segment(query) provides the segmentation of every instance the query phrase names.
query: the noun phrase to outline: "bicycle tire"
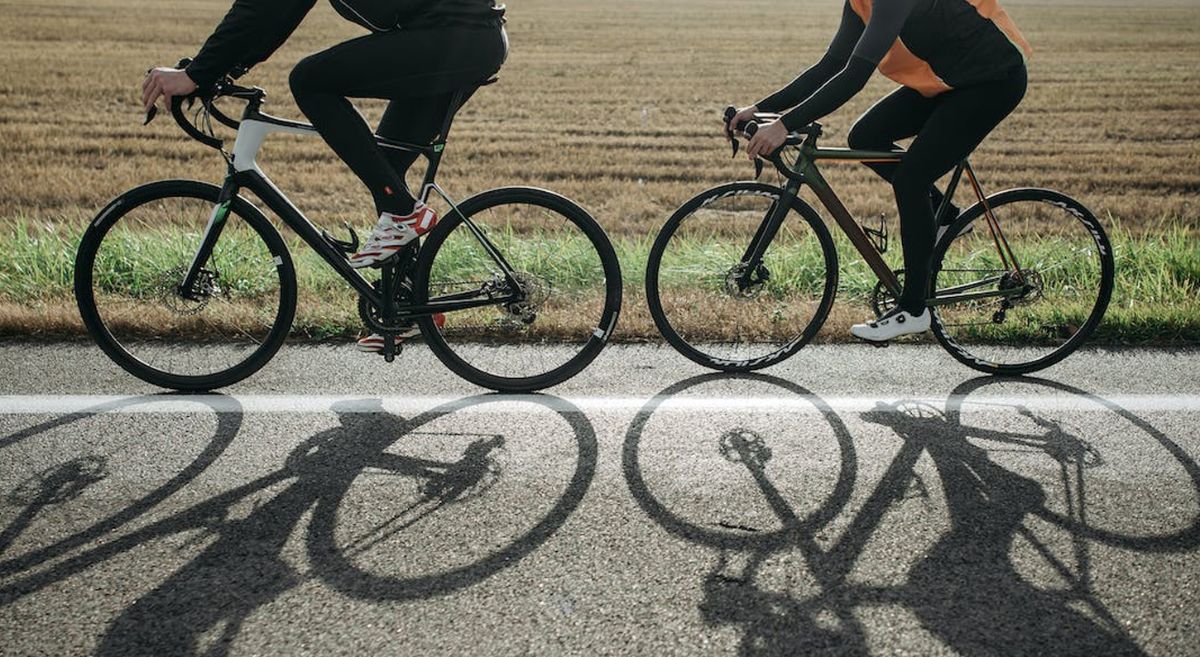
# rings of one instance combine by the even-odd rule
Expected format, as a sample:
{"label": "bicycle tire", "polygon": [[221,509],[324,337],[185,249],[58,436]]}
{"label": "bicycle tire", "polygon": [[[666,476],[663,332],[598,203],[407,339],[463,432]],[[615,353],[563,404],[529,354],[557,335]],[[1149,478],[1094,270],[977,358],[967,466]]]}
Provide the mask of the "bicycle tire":
{"label": "bicycle tire", "polygon": [[[1096,299],[1089,311],[1087,317],[1063,343],[1045,355],[1022,362],[1000,363],[972,352],[972,347],[963,344],[947,331],[945,306],[935,306],[932,310],[931,328],[937,340],[956,360],[977,371],[995,375],[1023,375],[1044,369],[1061,361],[1081,346],[1101,322],[1110,301],[1114,285],[1115,269],[1112,246],[1103,227],[1091,212],[1079,202],[1061,193],[1052,190],[1033,188],[1019,188],[993,194],[985,199],[995,215],[1003,215],[1004,206],[1019,203],[1036,203],[1058,208],[1082,224],[1098,254],[1099,282]],[[945,260],[954,242],[964,236],[969,225],[983,216],[986,208],[980,203],[965,211],[949,228],[935,249],[931,287],[937,291],[939,276],[947,270]],[[987,226],[977,226],[974,231],[990,236]]]}
{"label": "bicycle tire", "polygon": [[765,355],[741,359],[732,359],[710,354],[684,337],[671,320],[663,306],[663,287],[659,284],[663,257],[669,243],[684,221],[696,212],[721,199],[743,196],[766,197],[776,202],[785,192],[778,187],[762,183],[744,181],[721,185],[704,191],[685,203],[669,218],[660,231],[652,247],[647,265],[645,286],[650,313],[658,329],[669,344],[685,357],[705,367],[724,372],[747,372],[772,366],[792,356],[814,338],[826,320],[836,295],[839,275],[837,253],[830,233],[818,214],[810,205],[798,198],[792,199],[791,208],[816,236],[824,264],[824,273],[820,302],[801,331],[778,348]]}
{"label": "bicycle tire", "polygon": [[[221,188],[204,182],[185,180],[164,180],[143,185],[123,193],[107,205],[90,224],[82,237],[75,260],[74,290],[79,311],[89,334],[109,358],[132,375],[152,385],[183,391],[205,391],[230,385],[253,375],[274,356],[288,335],[296,308],[297,291],[294,267],[286,246],[279,234],[263,214],[244,198],[235,197],[230,204],[228,217],[242,221],[262,242],[271,259],[271,263],[259,263],[264,272],[272,269],[278,277],[278,300],[268,331],[243,358],[235,354],[236,361],[219,369],[196,374],[175,372],[149,362],[131,349],[140,344],[141,338],[122,339],[113,334],[118,322],[105,322],[105,312],[97,301],[95,271],[97,255],[116,226],[133,212],[157,203],[165,207],[168,202],[189,200],[202,207],[217,206]],[[159,344],[172,342],[171,327],[155,326],[157,333],[149,337]],[[176,264],[185,268],[191,261],[175,258]],[[169,278],[175,271],[158,272]],[[162,305],[168,306],[164,292]]]}
{"label": "bicycle tire", "polygon": [[[468,329],[462,329],[467,344],[453,345],[446,336],[456,334],[455,313],[448,314],[444,325],[439,327],[431,315],[417,319],[426,343],[438,358],[453,372],[476,385],[501,392],[529,392],[543,389],[565,381],[582,371],[600,353],[615,329],[621,305],[622,289],[620,266],[614,249],[607,235],[591,215],[573,201],[550,191],[529,187],[510,187],[490,190],[469,198],[458,205],[458,213],[448,213],[426,237],[419,253],[412,297],[417,305],[427,303],[431,297],[430,286],[439,284],[434,267],[442,268],[437,258],[451,240],[455,244],[474,243],[468,229],[454,232],[465,225],[462,217],[471,218],[473,224],[508,230],[517,223],[531,227],[535,222],[520,221],[530,213],[516,211],[519,206],[546,213],[547,221],[565,220],[561,225],[572,232],[566,237],[591,267],[593,275],[603,276],[600,313],[589,313],[579,332],[564,327],[560,336],[538,337],[535,328],[515,337],[521,343],[537,342],[558,346],[568,344],[567,332],[581,344],[579,350],[564,361],[537,372],[498,372],[507,364],[518,370],[521,364],[503,354],[489,354],[490,359],[467,354],[470,348],[484,343]],[[492,348],[508,346],[511,335],[489,336],[487,345]],[[487,222],[482,214],[495,210],[497,216],[507,213],[507,226]],[[511,249],[505,256],[517,271],[534,261],[517,262]],[[554,280],[545,280],[543,268],[534,275],[549,290],[554,290]],[[519,233],[502,233],[513,241],[510,248],[526,242]],[[482,268],[495,264],[482,256],[476,264]],[[527,323],[529,327],[535,327],[543,314]],[[540,307],[549,311],[554,303]],[[592,294],[600,293],[599,284]]]}

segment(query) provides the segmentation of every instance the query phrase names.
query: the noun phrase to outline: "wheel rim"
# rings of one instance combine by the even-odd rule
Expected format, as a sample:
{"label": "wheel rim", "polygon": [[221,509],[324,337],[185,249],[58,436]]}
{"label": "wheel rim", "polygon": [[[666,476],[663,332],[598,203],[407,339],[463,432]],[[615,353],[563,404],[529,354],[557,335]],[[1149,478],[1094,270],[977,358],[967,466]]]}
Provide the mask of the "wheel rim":
{"label": "wheel rim", "polygon": [[[528,382],[573,371],[578,362],[602,346],[617,319],[613,303],[613,288],[619,286],[619,275],[606,265],[595,239],[584,227],[546,201],[532,198],[507,200],[469,213],[472,224],[485,234],[516,273],[525,298],[517,304],[495,305],[447,313],[434,339],[440,341],[459,366],[467,369],[486,386],[503,382]],[[427,289],[430,301],[436,303],[438,298],[487,288],[502,296],[512,292],[499,266],[464,222],[459,221],[436,243],[425,247],[435,249],[429,271]],[[542,344],[540,349],[527,349],[530,344]]]}
{"label": "wheel rim", "polygon": [[651,273],[655,281],[650,294],[656,295],[660,326],[676,336],[681,350],[719,366],[752,366],[782,358],[811,338],[822,319],[830,297],[825,247],[815,229],[793,210],[772,241],[760,264],[752,270],[741,261],[758,228],[778,199],[778,192],[754,189],[714,190],[677,221],[667,225],[670,233],[660,238],[661,251]]}
{"label": "wheel rim", "polygon": [[283,303],[281,264],[257,230],[236,212],[229,212],[220,237],[190,300],[178,292],[215,207],[212,200],[193,196],[175,196],[148,200],[132,207],[106,227],[91,264],[91,292],[98,320],[115,348],[144,367],[176,378],[197,380],[221,376],[252,358],[270,339]]}
{"label": "wheel rim", "polygon": [[1010,292],[1003,297],[969,300],[937,306],[934,310],[934,331],[957,356],[989,370],[1024,369],[1053,363],[1080,344],[1101,319],[1111,292],[1112,252],[1098,225],[1079,207],[1054,197],[1003,200],[992,208],[1019,267],[1004,264],[987,218],[981,215],[969,223],[971,230],[959,233],[946,247],[934,283],[939,297],[954,289],[970,292]]}

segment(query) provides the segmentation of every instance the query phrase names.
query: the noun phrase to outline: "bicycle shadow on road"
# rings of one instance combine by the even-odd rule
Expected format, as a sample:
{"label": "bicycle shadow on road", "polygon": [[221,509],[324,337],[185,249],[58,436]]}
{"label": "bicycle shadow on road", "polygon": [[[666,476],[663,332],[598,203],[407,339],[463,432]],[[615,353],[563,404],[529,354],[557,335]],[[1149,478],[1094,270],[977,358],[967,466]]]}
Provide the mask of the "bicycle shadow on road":
{"label": "bicycle shadow on road", "polygon": [[[770,471],[770,462],[789,449],[835,451],[805,440],[804,434],[835,438],[842,459],[857,457],[846,422],[819,397],[785,380],[757,375],[705,375],[670,386],[643,408],[626,434],[624,466],[628,486],[642,509],[669,533],[716,550],[716,562],[704,582],[699,614],[708,626],[737,628],[741,655],[791,655],[822,651],[864,655],[897,637],[881,635],[870,617],[875,609],[902,608],[933,638],[961,654],[1146,654],[1094,591],[1089,545],[1096,542],[1130,550],[1161,553],[1194,551],[1200,544],[1200,518],[1191,515],[1179,530],[1146,536],[1089,524],[1085,470],[1105,468],[1111,456],[1055,419],[1017,405],[1003,411],[1020,417],[1036,431],[1012,430],[1006,420],[974,425],[980,407],[970,396],[999,379],[987,377],[965,382],[951,394],[945,411],[920,402],[881,403],[857,418],[890,429],[901,441],[900,448],[861,504],[848,504],[859,466],[843,462],[836,485],[823,484],[828,499],[818,505],[783,493],[787,476],[808,477],[809,472]],[[707,383],[734,380],[786,390],[814,408],[796,422],[803,427],[798,435],[774,437],[748,428],[745,417],[733,417],[695,437],[742,474],[742,489],[756,492],[777,517],[777,532],[729,523],[706,525],[673,509],[685,500],[659,498],[643,476],[639,453],[655,414],[674,396]],[[853,575],[887,516],[905,513],[907,499],[932,497],[918,463],[927,454],[942,490],[950,526],[911,565],[898,585],[868,584],[876,578]],[[1020,379],[1037,390],[1067,395],[1131,425],[1162,453],[1176,460],[1190,486],[1200,493],[1200,470],[1195,461],[1166,435],[1133,413],[1095,395],[1047,380]],[[1048,502],[1043,484],[997,463],[1016,449],[1022,458],[1048,458],[1074,489],[1063,510]],[[1019,573],[1011,556],[1018,537],[1069,585],[1051,588],[1034,585]],[[795,589],[760,582],[767,561],[796,553],[802,566]],[[1074,564],[1060,558],[1027,524],[1034,516],[1069,534]],[[804,517],[791,508],[802,503],[817,510]]]}
{"label": "bicycle shadow on road", "polygon": [[[11,446],[31,438],[73,425],[81,425],[92,419],[106,414],[133,411],[150,414],[161,405],[193,404],[214,414],[216,423],[213,435],[204,441],[200,453],[170,479],[117,512],[49,545],[10,558],[1,558],[39,514],[51,507],[69,502],[108,476],[111,455],[94,453],[80,455],[30,475],[7,494],[7,503],[24,508],[0,533],[0,580],[26,572],[106,535],[138,518],[184,488],[209,467],[227,449],[241,429],[243,417],[240,404],[233,398],[222,395],[192,395],[173,392],[132,397],[105,402],[80,411],[53,418],[0,438],[0,448]],[[115,547],[110,550],[77,556],[16,584],[0,584],[0,606],[8,604],[11,600],[72,575],[128,547]]]}
{"label": "bicycle shadow on road", "polygon": [[[388,413],[377,399],[334,405],[338,425],[304,439],[280,468],[73,557],[63,564],[14,582],[0,583],[0,607],[154,540],[189,533],[189,543],[204,545],[201,552],[124,610],[110,623],[95,652],[101,655],[227,654],[248,616],[286,593],[310,584],[332,588],[352,598],[370,601],[417,599],[446,594],[471,585],[517,563],[556,533],[582,499],[596,471],[597,441],[593,427],[581,411],[563,400],[535,395],[514,398],[486,394],[447,403],[408,419]],[[505,477],[497,456],[509,447],[508,426],[489,432],[488,405],[523,404],[542,411],[531,428],[529,413],[522,416],[525,431],[536,431],[542,440],[559,438],[575,446],[576,454],[560,494],[531,526],[496,548],[486,535],[487,550],[472,551],[452,564],[449,555],[423,555],[442,569],[409,575],[388,572],[391,541],[457,505],[483,498]],[[385,500],[375,504],[367,520],[345,528],[346,500],[361,485],[369,492],[381,483],[406,490],[405,503],[388,509]],[[486,429],[466,434],[439,429],[438,420],[481,409],[473,423]],[[414,440],[462,446],[452,459],[409,454]],[[295,536],[302,536],[304,559],[287,550]],[[396,555],[402,566],[413,553]]]}

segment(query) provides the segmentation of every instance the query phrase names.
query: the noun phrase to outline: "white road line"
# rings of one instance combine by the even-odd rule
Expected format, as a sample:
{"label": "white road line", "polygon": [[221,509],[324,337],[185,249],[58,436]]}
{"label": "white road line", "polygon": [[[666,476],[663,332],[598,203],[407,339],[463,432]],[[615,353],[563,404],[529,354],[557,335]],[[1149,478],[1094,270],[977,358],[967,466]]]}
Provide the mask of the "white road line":
{"label": "white road line", "polygon": [[1048,390],[1046,395],[1014,396],[975,394],[964,396],[912,398],[904,397],[826,397],[808,396],[740,398],[685,395],[652,398],[626,397],[575,397],[561,398],[545,395],[482,395],[471,397],[392,397],[293,395],[186,395],[109,396],[89,395],[20,395],[0,396],[0,415],[99,413],[289,413],[293,414],[386,412],[403,415],[431,412],[471,412],[520,413],[540,407],[563,412],[615,411],[696,412],[728,413],[741,411],[807,413],[827,411],[842,412],[897,411],[914,402],[929,405],[941,411],[960,409],[967,412],[1003,407],[1048,411],[1200,412],[1200,395],[1124,395],[1108,396],[1072,395]]}

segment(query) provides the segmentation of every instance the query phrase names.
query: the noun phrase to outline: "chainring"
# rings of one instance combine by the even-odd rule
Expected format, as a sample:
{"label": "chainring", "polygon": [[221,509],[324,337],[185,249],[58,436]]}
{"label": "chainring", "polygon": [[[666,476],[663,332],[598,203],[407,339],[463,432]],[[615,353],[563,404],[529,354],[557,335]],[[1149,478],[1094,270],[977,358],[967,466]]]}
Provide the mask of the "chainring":
{"label": "chainring", "polygon": [[[358,313],[361,320],[368,329],[375,333],[399,333],[412,327],[414,323],[412,320],[404,320],[394,325],[386,324],[380,314],[380,309],[375,306],[365,297],[360,296],[358,303]],[[405,304],[411,299],[411,283],[406,279],[397,286],[395,297],[397,304]],[[379,292],[382,287],[382,281],[377,281],[372,284],[373,289]]]}
{"label": "chainring", "polygon": [[[871,308],[874,313],[876,318],[882,317],[883,315],[897,307],[897,298],[890,292],[882,281],[878,281],[874,288],[870,300]],[[904,270],[900,269],[893,272],[896,276],[898,280],[903,281]]]}

